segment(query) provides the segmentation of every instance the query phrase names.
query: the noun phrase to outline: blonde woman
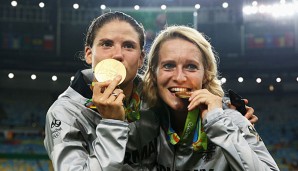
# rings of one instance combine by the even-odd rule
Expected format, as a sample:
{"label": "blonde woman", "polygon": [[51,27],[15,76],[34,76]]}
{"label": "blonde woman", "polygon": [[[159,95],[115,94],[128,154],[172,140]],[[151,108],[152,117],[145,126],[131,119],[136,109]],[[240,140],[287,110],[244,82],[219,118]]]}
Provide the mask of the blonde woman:
{"label": "blonde woman", "polygon": [[149,67],[145,75],[144,88],[145,96],[148,103],[149,107],[159,115],[161,119],[161,133],[158,146],[158,166],[160,170],[213,170],[228,171],[233,170],[237,171],[244,170],[279,170],[274,160],[256,131],[249,121],[237,111],[232,109],[224,109],[222,101],[224,92],[218,79],[217,62],[217,58],[210,44],[206,39],[203,34],[192,28],[184,26],[171,26],[162,31],[156,38],[151,47],[148,57],[148,61]]}

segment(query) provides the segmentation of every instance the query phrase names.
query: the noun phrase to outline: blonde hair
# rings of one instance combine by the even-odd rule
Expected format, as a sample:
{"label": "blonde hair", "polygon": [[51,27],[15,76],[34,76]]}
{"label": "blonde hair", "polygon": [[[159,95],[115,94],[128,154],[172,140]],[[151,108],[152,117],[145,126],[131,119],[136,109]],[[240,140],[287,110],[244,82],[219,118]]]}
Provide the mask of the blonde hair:
{"label": "blonde hair", "polygon": [[152,107],[158,105],[161,100],[159,96],[157,91],[156,76],[156,72],[159,58],[159,54],[160,48],[163,43],[168,40],[175,39],[179,38],[190,42],[196,45],[203,55],[204,77],[203,88],[208,90],[212,93],[219,96],[223,97],[224,93],[220,83],[217,69],[217,65],[218,57],[214,51],[211,45],[202,33],[192,28],[185,26],[169,26],[160,32],[158,36],[155,39],[150,49],[148,56],[148,67],[144,76],[144,85],[143,87],[144,97],[148,107]]}

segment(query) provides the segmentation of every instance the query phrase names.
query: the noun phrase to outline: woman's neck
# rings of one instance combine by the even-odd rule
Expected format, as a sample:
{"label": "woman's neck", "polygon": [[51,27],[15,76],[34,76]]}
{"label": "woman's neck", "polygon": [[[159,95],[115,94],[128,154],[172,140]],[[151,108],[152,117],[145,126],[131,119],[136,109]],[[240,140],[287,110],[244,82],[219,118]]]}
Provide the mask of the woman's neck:
{"label": "woman's neck", "polygon": [[186,109],[184,110],[178,110],[180,111],[174,110],[176,111],[172,110],[171,111],[171,125],[172,127],[179,136],[181,136],[183,132],[188,112],[188,110]]}

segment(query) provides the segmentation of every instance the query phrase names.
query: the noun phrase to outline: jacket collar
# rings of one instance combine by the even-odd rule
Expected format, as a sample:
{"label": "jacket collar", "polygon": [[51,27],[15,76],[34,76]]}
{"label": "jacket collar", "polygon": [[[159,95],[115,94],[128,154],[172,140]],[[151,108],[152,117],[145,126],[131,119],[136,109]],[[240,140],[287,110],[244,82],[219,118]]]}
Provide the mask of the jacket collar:
{"label": "jacket collar", "polygon": [[80,94],[84,97],[88,99],[91,99],[92,97],[92,92],[90,88],[90,86],[94,78],[93,74],[92,69],[86,69],[84,70],[79,70],[75,75],[74,80],[70,83],[70,87]]}

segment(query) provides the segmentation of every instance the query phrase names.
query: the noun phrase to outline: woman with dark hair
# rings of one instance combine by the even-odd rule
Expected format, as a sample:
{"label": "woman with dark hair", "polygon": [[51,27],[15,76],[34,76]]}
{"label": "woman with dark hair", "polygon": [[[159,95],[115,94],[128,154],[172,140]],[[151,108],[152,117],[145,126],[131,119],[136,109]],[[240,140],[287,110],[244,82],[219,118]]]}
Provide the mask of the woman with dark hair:
{"label": "woman with dark hair", "polygon": [[[134,19],[130,16],[121,12],[109,12],[98,17],[91,24],[86,35],[85,48],[85,62],[93,67],[92,68],[83,70],[77,72],[74,79],[65,92],[61,94],[47,112],[46,123],[46,136],[44,142],[46,149],[53,164],[55,171],[102,170],[129,170],[134,169],[139,170],[145,168],[150,171],[155,167],[156,153],[156,141],[159,131],[159,124],[158,120],[153,113],[144,112],[140,120],[140,108],[141,78],[137,75],[138,69],[142,67],[144,58],[144,49],[145,36],[143,27]],[[96,65],[106,59],[113,59],[119,61],[124,65],[126,72],[125,78],[118,76],[110,81],[100,82],[95,81],[93,73]],[[124,82],[118,85],[121,80]]]}

